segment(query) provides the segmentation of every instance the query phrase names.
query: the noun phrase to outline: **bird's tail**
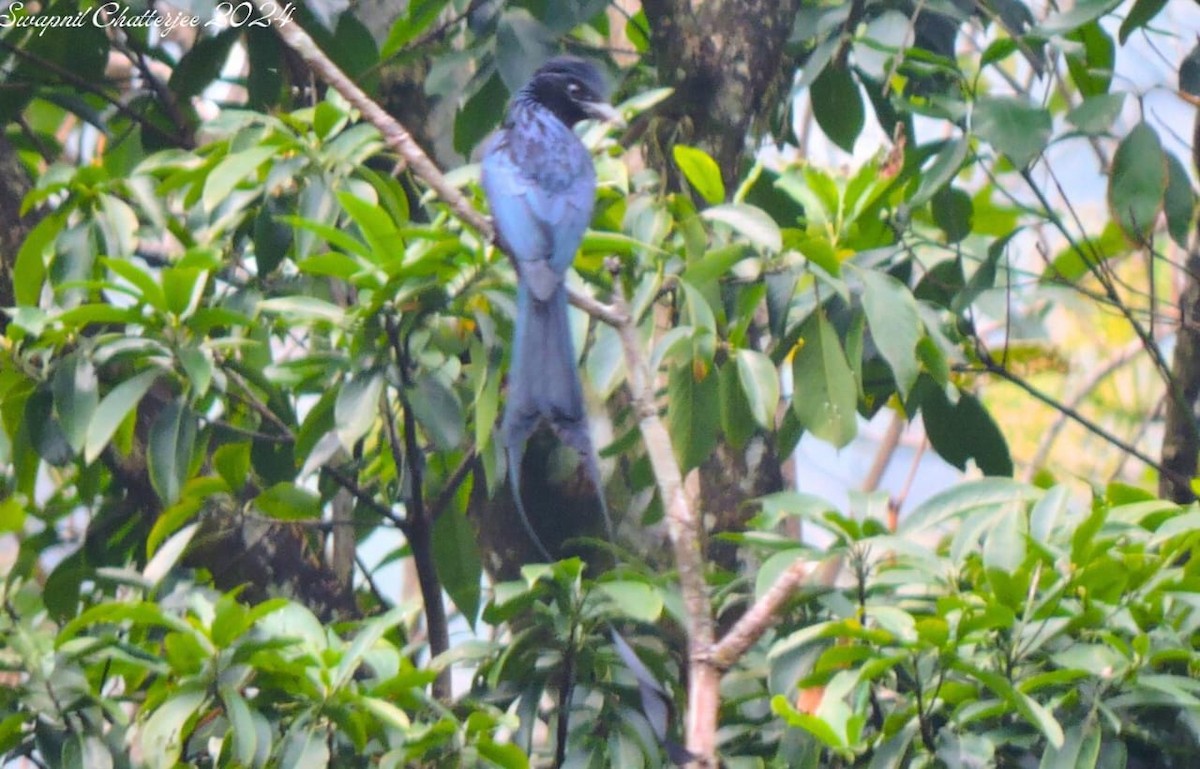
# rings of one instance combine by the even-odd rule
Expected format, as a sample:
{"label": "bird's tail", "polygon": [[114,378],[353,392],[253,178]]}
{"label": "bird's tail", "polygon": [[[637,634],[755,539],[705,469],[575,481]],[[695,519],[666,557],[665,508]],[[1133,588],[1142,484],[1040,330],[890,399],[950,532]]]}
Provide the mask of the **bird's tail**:
{"label": "bird's tail", "polygon": [[581,386],[568,318],[567,293],[561,284],[547,302],[538,301],[523,283],[518,285],[518,311],[509,380],[507,403],[503,426],[505,444],[510,447],[522,446],[542,418],[563,441],[583,454],[592,452]]}
{"label": "bird's tail", "polygon": [[605,503],[597,459],[591,440],[569,322],[566,287],[561,284],[547,302],[537,301],[524,283],[518,283],[518,309],[502,435],[514,497],[525,528],[544,557],[552,559],[529,521],[521,496],[520,469],[526,443],[540,421],[544,419],[561,441],[577,451],[586,467],[600,502],[606,528],[611,539],[612,527]]}

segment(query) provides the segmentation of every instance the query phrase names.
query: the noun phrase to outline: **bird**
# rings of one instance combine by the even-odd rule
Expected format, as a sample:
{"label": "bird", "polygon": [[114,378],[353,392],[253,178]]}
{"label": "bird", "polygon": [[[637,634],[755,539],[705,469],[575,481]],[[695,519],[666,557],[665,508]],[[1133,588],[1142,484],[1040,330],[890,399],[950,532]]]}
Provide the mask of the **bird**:
{"label": "bird", "polygon": [[596,196],[596,178],[592,157],[573,129],[582,120],[620,121],[619,113],[607,102],[605,82],[596,65],[584,59],[560,55],[545,62],[515,94],[498,131],[486,142],[481,161],[481,185],[492,213],[497,243],[512,259],[517,276],[517,310],[505,409],[500,436],[506,455],[510,483],[524,527],[544,557],[551,559],[530,523],[521,499],[521,462],[528,439],[544,423],[560,441],[577,452],[585,464],[600,501],[611,534],[587,418],[567,312],[568,302],[565,278],[591,220]]}

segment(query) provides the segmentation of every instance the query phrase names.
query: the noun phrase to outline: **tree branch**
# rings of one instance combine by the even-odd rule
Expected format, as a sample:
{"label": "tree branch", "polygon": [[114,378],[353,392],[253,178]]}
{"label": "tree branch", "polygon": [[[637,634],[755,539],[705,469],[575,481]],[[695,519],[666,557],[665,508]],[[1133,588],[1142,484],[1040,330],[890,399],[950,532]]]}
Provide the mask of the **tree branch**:
{"label": "tree branch", "polygon": [[806,582],[812,585],[831,587],[842,565],[841,556],[836,556],[817,565],[806,559],[800,558],[781,574],[774,584],[745,613],[712,650],[712,663],[722,670],[728,669],[750,648],[777,619],[780,610],[797,589]]}
{"label": "tree branch", "polygon": [[651,373],[637,333],[636,319],[631,316],[619,281],[614,274],[614,307],[624,321],[617,327],[628,370],[627,380],[643,439],[662,501],[682,592],[687,622],[688,648],[688,706],[686,730],[686,748],[695,758],[695,766],[715,767],[717,712],[718,708],[720,671],[713,659],[714,623],[705,572],[699,520],[684,491],[682,474],[672,448],[668,432],[660,418],[651,383]]}
{"label": "tree branch", "polygon": [[1130,455],[1136,458],[1161,474],[1169,475],[1178,481],[1186,484],[1191,480],[1183,477],[1165,467],[1148,455],[1074,409],[1038,389],[1028,382],[984,355],[982,359],[984,371],[994,374],[1017,386],[1036,399],[1065,415],[1098,436]]}
{"label": "tree branch", "polygon": [[[448,621],[442,597],[442,589],[433,558],[432,521],[425,504],[424,491],[423,453],[417,442],[415,417],[405,391],[411,386],[408,353],[404,342],[401,338],[394,315],[388,313],[385,317],[385,329],[399,373],[400,382],[399,395],[403,410],[404,428],[404,452],[400,450],[394,417],[389,406],[384,403],[385,417],[398,479],[402,477],[407,464],[410,493],[406,501],[408,529],[406,533],[411,546],[413,561],[424,604],[428,637],[431,656],[436,657],[449,649]],[[432,687],[433,696],[447,702],[451,696],[450,667],[445,667],[438,675]]]}

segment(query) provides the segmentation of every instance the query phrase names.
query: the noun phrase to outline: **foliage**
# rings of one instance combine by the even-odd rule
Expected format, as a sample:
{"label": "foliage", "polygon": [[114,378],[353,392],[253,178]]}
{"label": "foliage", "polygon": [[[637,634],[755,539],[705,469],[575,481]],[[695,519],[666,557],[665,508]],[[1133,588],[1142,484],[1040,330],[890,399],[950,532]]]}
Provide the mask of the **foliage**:
{"label": "foliage", "polygon": [[[16,255],[1,254],[15,290],[0,345],[0,530],[19,534],[19,552],[6,578],[3,658],[15,684],[2,695],[0,753],[70,766],[659,765],[686,704],[685,609],[673,574],[648,534],[665,507],[623,393],[627,375],[618,330],[572,312],[589,390],[607,414],[616,566],[600,575],[576,560],[516,569],[495,546],[505,460],[494,438],[513,313],[512,267],[440,199],[334,91],[315,96],[270,30],[225,27],[173,59],[140,29],[122,37],[0,24],[4,136],[35,180],[23,212],[39,218]],[[1113,485],[1089,504],[1008,480],[1016,468],[1006,424],[990,410],[983,375],[1023,379],[1022,336],[1066,290],[1113,309],[1152,359],[1163,360],[1153,329],[1142,325],[1156,310],[1119,271],[1143,254],[1158,264],[1170,242],[1187,245],[1196,196],[1186,166],[1137,97],[1111,76],[1114,58],[1164,5],[1132,4],[1113,41],[1112,2],[1081,2],[1039,20],[1015,1],[910,16],[908,3],[872,2],[807,6],[796,18],[788,45],[802,67],[794,92],[764,110],[808,103],[817,127],[842,149],[858,149],[868,124],[879,123],[894,146],[837,169],[765,151],[729,172],[700,143],[677,142],[662,164],[631,173],[633,149],[594,126],[584,137],[595,151],[601,188],[592,227],[576,263],[576,290],[603,296],[624,287],[664,397],[673,451],[683,471],[764,444],[775,458],[789,456],[804,433],[843,448],[858,436],[863,420],[890,409],[909,422],[920,415],[931,447],[951,465],[996,477],[954,488],[911,511],[895,533],[883,524],[886,499],[856,496],[850,511],[795,494],[769,495],[745,533],[720,535],[744,553],[741,571],[711,567],[706,575],[720,619],[731,621],[796,559],[824,557],[781,535],[791,517],[832,533],[852,576],[836,589],[805,593],[722,682],[722,756],[730,766],[1185,766],[1196,749],[1194,512]],[[618,19],[603,4],[414,2],[379,37],[351,13],[329,24],[301,7],[295,19],[367,90],[379,87],[380,69],[425,64],[420,90],[434,101],[425,129],[452,137],[442,160],[464,158],[499,120],[503,104],[565,35],[575,45],[603,48]],[[1106,221],[1086,225],[1047,197],[1040,174],[1060,147],[1094,146],[1109,168]],[[397,528],[406,541],[387,560],[411,560],[422,584],[426,609],[388,608],[363,566],[358,590],[330,554]],[[672,101],[647,56],[626,71],[626,116],[641,121],[666,119]],[[228,85],[219,66],[235,43],[247,53],[244,102],[201,118],[214,89]],[[101,74],[110,54],[152,73],[151,62],[174,71],[160,89],[125,93]],[[477,638],[438,648],[442,587]],[[1059,71],[1063,93],[1043,100],[1014,84],[1013,73]],[[441,672],[471,678],[469,690],[453,702],[431,696]],[[627,637],[658,684],[650,691],[611,638]],[[476,167],[467,162],[449,176],[481,206]],[[1061,247],[1030,260],[1026,236],[1050,232]],[[623,20],[630,42],[647,53],[644,13]],[[266,541],[290,572],[256,570]],[[955,56],[959,37],[976,34],[981,53]],[[1194,92],[1195,62],[1181,65],[1181,87]]]}
{"label": "foliage", "polygon": [[[846,587],[808,600],[768,647],[766,692],[773,713],[801,732],[780,738],[780,754],[789,766],[1073,766],[1188,766],[1198,750],[1196,672],[1195,546],[1197,514],[1125,487],[1112,487],[1086,505],[1073,504],[1065,486],[1042,490],[995,478],[955,487],[921,504],[894,534],[873,512],[887,507],[880,499],[862,495],[849,516],[813,499],[785,493],[764,499],[761,523],[775,523],[780,516],[797,516],[832,533],[854,576]],[[807,554],[781,544],[763,568]]]}

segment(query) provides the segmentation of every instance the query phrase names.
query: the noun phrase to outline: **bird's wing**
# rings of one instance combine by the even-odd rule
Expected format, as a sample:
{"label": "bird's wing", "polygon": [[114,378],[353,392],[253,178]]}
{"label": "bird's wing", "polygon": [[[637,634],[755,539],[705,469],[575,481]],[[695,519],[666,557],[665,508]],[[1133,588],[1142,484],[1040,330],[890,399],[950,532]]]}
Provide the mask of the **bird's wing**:
{"label": "bird's wing", "polygon": [[538,142],[524,142],[518,161],[506,136],[499,136],[488,149],[482,162],[482,185],[489,201],[500,239],[516,260],[522,277],[538,300],[547,301],[561,283],[563,274],[573,261],[584,232],[590,220],[594,203],[595,177],[590,156],[573,135],[567,134],[568,142],[547,133],[541,125],[534,129]]}

